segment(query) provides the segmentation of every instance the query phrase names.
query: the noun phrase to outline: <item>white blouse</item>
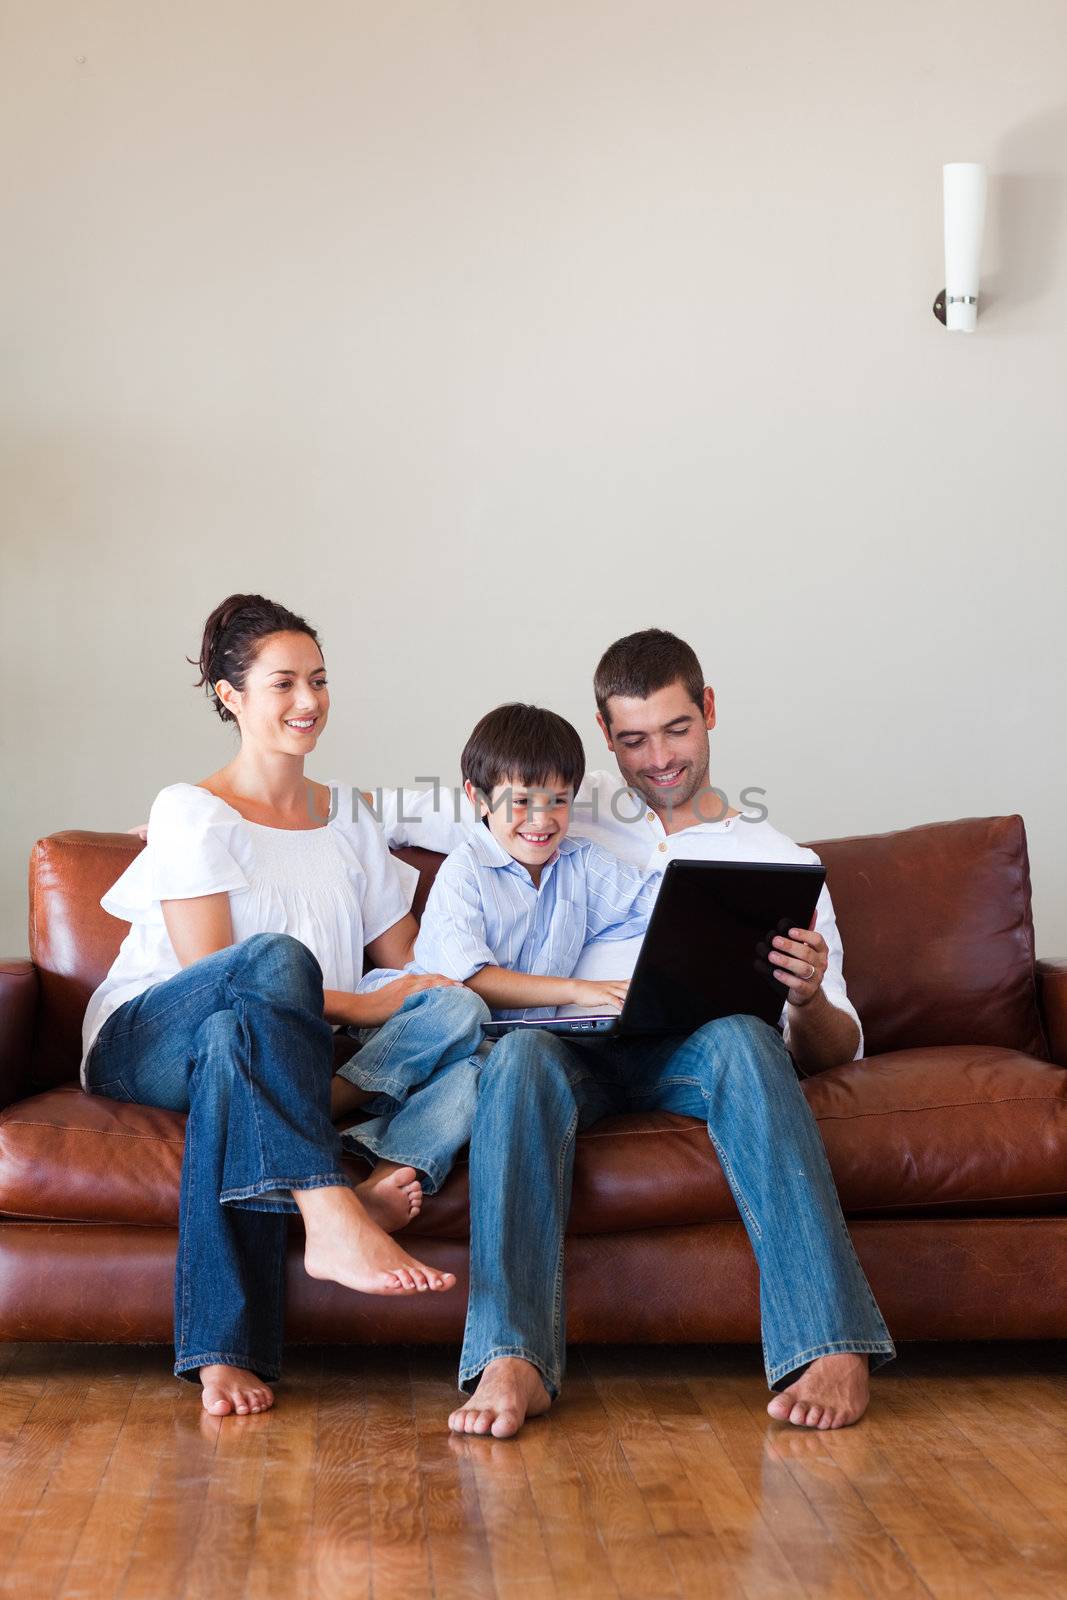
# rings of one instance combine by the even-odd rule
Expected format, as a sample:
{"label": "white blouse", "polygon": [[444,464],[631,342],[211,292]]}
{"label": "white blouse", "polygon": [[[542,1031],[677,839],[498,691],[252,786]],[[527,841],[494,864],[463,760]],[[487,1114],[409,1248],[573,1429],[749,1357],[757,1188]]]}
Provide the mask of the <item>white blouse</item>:
{"label": "white blouse", "polygon": [[351,786],[331,784],[331,818],[325,826],[307,830],[280,829],[249,822],[225,802],[197,785],[181,783],[162,789],[150,810],[147,846],[100,901],[105,910],[132,925],[107,976],[90,998],[83,1025],[82,1083],[89,1051],[103,1023],[119,1006],[182,970],[163,922],[161,901],[228,893],[235,943],[262,932],[287,933],[312,950],[323,971],[324,988],[353,992],[363,972],[363,948],[403,917],[411,906],[419,874],[391,856],[382,829]]}

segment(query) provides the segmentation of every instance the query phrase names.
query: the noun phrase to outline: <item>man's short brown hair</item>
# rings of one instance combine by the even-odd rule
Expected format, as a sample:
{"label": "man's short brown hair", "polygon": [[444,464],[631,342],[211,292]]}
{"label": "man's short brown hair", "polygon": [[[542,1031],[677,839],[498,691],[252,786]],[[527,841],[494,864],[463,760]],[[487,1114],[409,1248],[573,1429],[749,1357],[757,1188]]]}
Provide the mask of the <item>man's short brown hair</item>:
{"label": "man's short brown hair", "polygon": [[461,754],[462,777],[487,798],[497,785],[512,779],[525,785],[546,785],[557,779],[577,792],[585,773],[585,753],[578,731],[560,715],[536,706],[510,702],[494,709],[479,720]]}
{"label": "man's short brown hair", "polygon": [[594,691],[598,709],[606,723],[610,723],[607,710],[608,700],[614,696],[643,699],[679,681],[696,707],[703,708],[704,676],[698,659],[691,646],[670,632],[658,629],[647,629],[616,640],[602,656],[594,674]]}

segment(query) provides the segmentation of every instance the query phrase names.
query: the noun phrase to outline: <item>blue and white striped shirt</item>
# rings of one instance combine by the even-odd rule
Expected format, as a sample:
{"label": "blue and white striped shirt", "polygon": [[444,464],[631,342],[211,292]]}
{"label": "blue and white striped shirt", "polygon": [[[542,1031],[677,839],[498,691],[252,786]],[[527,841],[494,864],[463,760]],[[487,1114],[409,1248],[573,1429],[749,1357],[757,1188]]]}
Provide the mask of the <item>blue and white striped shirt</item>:
{"label": "blue and white striped shirt", "polygon": [[[543,868],[539,887],[535,887],[527,870],[502,848],[486,825],[478,825],[441,865],[431,890],[415,945],[412,971],[439,973],[463,982],[488,964],[535,975],[570,977],[587,942],[632,939],[644,933],[663,873],[642,871],[585,838],[563,837],[556,857]],[[555,1006],[494,1011],[499,1018],[551,1017]]]}

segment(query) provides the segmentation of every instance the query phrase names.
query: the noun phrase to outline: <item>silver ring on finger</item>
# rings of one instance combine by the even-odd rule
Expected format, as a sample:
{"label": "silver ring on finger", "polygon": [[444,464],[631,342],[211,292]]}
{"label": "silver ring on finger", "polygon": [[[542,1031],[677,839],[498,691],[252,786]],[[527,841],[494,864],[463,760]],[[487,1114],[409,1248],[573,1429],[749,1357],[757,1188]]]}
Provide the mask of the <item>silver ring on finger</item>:
{"label": "silver ring on finger", "polygon": [[816,967],[814,963],[811,963],[809,972],[804,979],[809,982],[814,978],[816,971]]}

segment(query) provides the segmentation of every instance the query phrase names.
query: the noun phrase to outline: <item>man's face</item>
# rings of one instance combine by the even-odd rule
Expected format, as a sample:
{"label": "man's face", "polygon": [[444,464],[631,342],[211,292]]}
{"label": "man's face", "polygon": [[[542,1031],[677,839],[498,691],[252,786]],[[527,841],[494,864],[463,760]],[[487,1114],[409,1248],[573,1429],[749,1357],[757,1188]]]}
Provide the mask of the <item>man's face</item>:
{"label": "man's face", "polygon": [[680,681],[643,699],[612,696],[607,703],[607,717],[596,717],[627,785],[639,793],[654,810],[676,810],[688,804],[695,794],[707,785],[709,765],[708,730],[715,726],[714,692],[705,687],[702,707],[695,704]]}

